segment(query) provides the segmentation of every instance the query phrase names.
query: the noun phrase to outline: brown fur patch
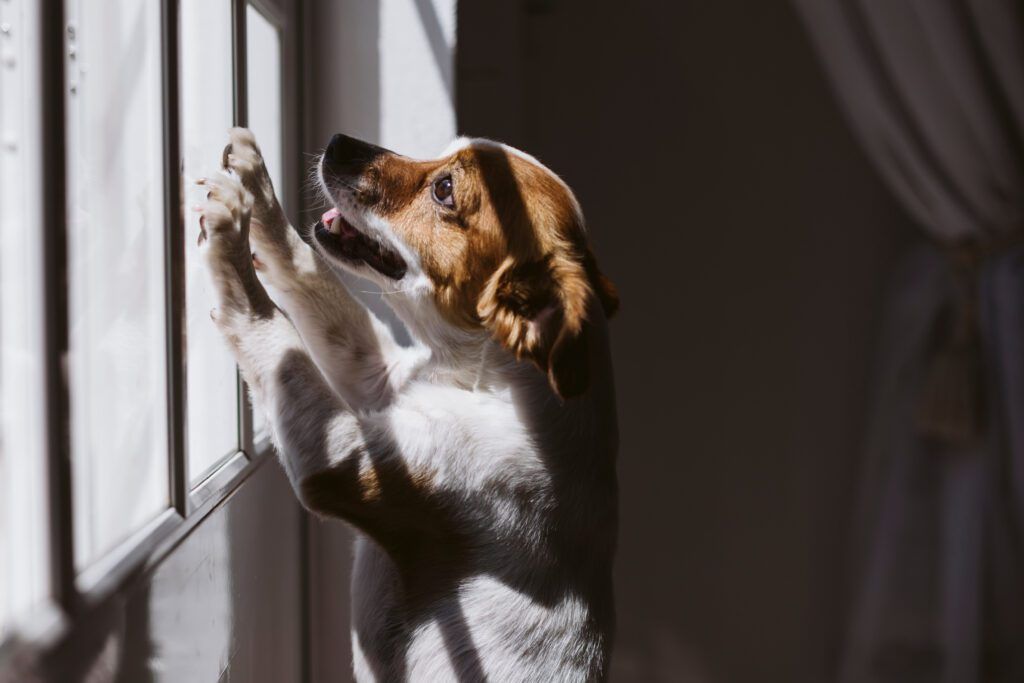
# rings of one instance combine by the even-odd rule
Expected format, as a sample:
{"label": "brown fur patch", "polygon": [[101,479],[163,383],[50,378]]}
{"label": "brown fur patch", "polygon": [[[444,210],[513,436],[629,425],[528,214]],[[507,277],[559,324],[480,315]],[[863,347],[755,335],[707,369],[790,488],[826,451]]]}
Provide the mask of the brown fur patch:
{"label": "brown fur patch", "polygon": [[365,502],[372,502],[380,499],[382,494],[381,484],[375,468],[371,467],[362,467],[360,471],[358,479],[359,491],[360,499]]}
{"label": "brown fur patch", "polygon": [[355,522],[361,521],[358,517],[380,504],[382,509],[408,508],[422,503],[430,496],[433,486],[433,475],[427,471],[410,471],[390,472],[385,464],[378,465],[355,458],[351,458],[333,467],[309,476],[300,482],[301,499],[308,509],[319,514],[343,518]]}
{"label": "brown fur patch", "polygon": [[340,518],[358,527],[383,547],[401,568],[410,566],[425,553],[443,552],[431,565],[436,567],[457,561],[462,552],[459,546],[459,534],[445,511],[445,507],[434,494],[434,478],[431,472],[423,470],[407,470],[396,460],[393,467],[383,464],[360,463],[355,457],[329,469],[312,475],[300,482],[300,499],[309,510],[319,515]]}

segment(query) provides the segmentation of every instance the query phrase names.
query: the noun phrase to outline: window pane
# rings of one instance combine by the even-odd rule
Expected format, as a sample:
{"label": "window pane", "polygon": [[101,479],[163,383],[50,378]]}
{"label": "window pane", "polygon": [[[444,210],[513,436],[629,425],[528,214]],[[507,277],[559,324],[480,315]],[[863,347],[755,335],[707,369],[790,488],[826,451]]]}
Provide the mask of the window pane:
{"label": "window pane", "polygon": [[72,452],[76,558],[80,567],[105,552],[168,505],[164,260],[160,4],[149,0],[68,0],[69,234],[68,238]]}
{"label": "window pane", "polygon": [[[249,126],[258,141],[276,192],[280,198],[283,187],[282,103],[281,98],[281,47],[278,29],[261,13],[252,6],[247,7],[247,73]],[[256,410],[254,416],[254,432],[259,435],[266,430],[265,418],[261,410]]]}
{"label": "window pane", "polygon": [[[194,184],[194,179],[216,172],[233,118],[232,27],[230,0],[184,0],[181,6],[182,142],[184,157],[184,183],[187,207],[202,203],[206,191]],[[187,210],[185,231],[187,287],[187,390],[189,469],[193,483],[197,482],[221,460],[238,449],[238,402],[236,365],[230,352],[208,314],[215,304],[207,274],[198,253],[197,238],[199,231],[198,214]]]}
{"label": "window pane", "polygon": [[279,197],[282,189],[283,173],[281,78],[281,48],[279,31],[263,14],[250,5],[247,10],[247,72],[249,125],[259,143],[269,172]]}
{"label": "window pane", "polygon": [[0,243],[0,434],[0,641],[10,620],[21,616],[44,595],[47,580],[46,563],[46,492],[43,441],[44,437],[43,416],[41,262],[39,173],[37,69],[34,37],[37,6],[27,0],[0,1],[0,24],[7,28],[0,36],[0,53],[5,57],[0,70]]}

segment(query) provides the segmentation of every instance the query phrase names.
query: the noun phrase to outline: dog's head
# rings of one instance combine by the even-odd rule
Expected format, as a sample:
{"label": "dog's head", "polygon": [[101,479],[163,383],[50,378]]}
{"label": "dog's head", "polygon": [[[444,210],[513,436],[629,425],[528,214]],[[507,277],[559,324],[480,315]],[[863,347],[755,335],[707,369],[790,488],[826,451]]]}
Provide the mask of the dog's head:
{"label": "dog's head", "polygon": [[547,373],[553,389],[564,398],[581,394],[588,385],[587,314],[592,301],[597,301],[609,317],[618,305],[615,289],[599,270],[587,244],[580,206],[566,184],[533,157],[492,141],[459,139],[441,158],[427,161],[410,159],[347,136],[334,135],[322,158],[319,171],[322,184],[333,206],[315,227],[314,236],[320,251],[356,273],[377,281],[392,299],[401,297],[417,306],[432,306],[443,323],[464,330],[486,330],[519,359],[528,359]]}

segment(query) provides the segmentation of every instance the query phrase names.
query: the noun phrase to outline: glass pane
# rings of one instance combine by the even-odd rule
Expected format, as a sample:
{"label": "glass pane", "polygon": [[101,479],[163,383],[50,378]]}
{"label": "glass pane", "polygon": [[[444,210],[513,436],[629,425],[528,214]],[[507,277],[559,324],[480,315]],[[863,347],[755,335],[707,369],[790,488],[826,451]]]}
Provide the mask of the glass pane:
{"label": "glass pane", "polygon": [[275,188],[279,196],[282,189],[283,175],[281,76],[281,48],[279,30],[263,14],[250,5],[247,10],[247,73],[249,126],[258,141]]}
{"label": "glass pane", "polygon": [[105,552],[168,505],[168,475],[166,406],[164,258],[160,3],[144,0],[69,0],[68,60],[69,266],[70,354],[73,483],[76,559],[80,567]]}
{"label": "glass pane", "polygon": [[[268,170],[279,198],[283,187],[283,167],[281,80],[281,47],[278,29],[261,13],[250,5],[247,10],[247,71],[249,127],[253,132],[260,147]],[[258,437],[266,430],[265,416],[257,409],[254,413],[254,431]]]}
{"label": "glass pane", "polygon": [[[182,143],[184,158],[184,184],[187,207],[201,204],[206,191],[194,184],[195,179],[218,171],[228,129],[233,122],[232,23],[230,0],[184,0],[181,5],[181,61]],[[238,449],[238,391],[236,365],[230,352],[209,316],[214,300],[208,276],[199,256],[197,242],[199,231],[198,214],[187,210],[185,227],[187,326],[187,399],[189,472],[195,484],[221,460]]]}
{"label": "glass pane", "polygon": [[0,53],[5,57],[0,70],[0,247],[0,641],[11,620],[22,615],[44,595],[47,581],[46,562],[46,528],[43,406],[41,262],[38,124],[37,68],[34,37],[37,6],[26,0],[0,1],[0,25],[7,28],[0,36]]}

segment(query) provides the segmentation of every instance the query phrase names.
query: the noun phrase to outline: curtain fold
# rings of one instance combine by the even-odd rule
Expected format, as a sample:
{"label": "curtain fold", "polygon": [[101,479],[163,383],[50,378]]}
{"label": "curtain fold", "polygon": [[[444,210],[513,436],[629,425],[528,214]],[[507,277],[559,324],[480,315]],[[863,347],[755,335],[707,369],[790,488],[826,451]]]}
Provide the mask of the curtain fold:
{"label": "curtain fold", "polygon": [[860,564],[838,676],[843,683],[1024,681],[1024,269],[1024,77],[1024,4],[1016,0],[792,0],[806,27],[845,116],[879,174],[935,246],[916,252],[903,264],[891,294],[877,364],[880,370],[869,421],[855,558]]}
{"label": "curtain fold", "polygon": [[1024,202],[1020,193],[1024,182],[1024,83],[1020,65],[1024,63],[1020,5],[1014,0],[792,0],[803,18],[847,119],[882,176],[925,231],[947,244],[988,240],[1018,232],[1024,220]]}
{"label": "curtain fold", "polygon": [[994,443],[998,457],[992,458],[989,485],[992,493],[986,528],[987,555],[983,583],[986,589],[983,599],[983,645],[980,681],[1024,681],[1024,246],[1019,246],[993,259],[981,281],[981,296],[988,306],[983,310],[982,325],[991,347],[987,351],[988,356],[999,361],[993,364],[990,384],[995,410],[992,415]]}

